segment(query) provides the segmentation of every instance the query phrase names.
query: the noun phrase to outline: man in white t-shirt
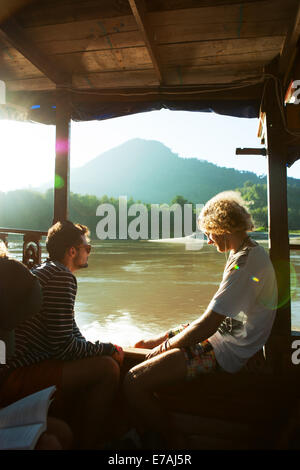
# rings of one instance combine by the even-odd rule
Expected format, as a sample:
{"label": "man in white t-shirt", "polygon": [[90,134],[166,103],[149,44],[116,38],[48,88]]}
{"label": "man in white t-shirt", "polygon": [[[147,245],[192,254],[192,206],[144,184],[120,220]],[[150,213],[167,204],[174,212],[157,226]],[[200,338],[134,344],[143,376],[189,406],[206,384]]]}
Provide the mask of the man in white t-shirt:
{"label": "man in white t-shirt", "polygon": [[167,332],[154,339],[138,341],[135,347],[152,349],[144,362],[131,369],[126,376],[124,382],[124,390],[130,405],[137,414],[150,428],[160,433],[169,449],[183,446],[180,436],[154,395],[155,390],[174,381],[199,377],[202,373],[214,372],[220,369],[230,373],[238,372],[254,354],[261,350],[269,337],[275,316],[277,301],[277,286],[274,270],[268,255],[265,250],[248,236],[247,232],[253,230],[253,222],[239,194],[232,191],[227,191],[217,195],[204,206],[199,217],[199,227],[207,236],[208,244],[214,244],[219,252],[230,252],[219,288],[202,316],[192,323]]}
{"label": "man in white t-shirt", "polygon": [[209,304],[207,309],[227,317],[225,321],[209,339],[209,343],[212,345],[217,362],[225,371],[233,373],[239,371],[256,352],[263,348],[268,338],[274,321],[277,301],[277,288],[274,270],[268,255],[264,248],[251,239],[247,237],[242,248],[236,253],[232,252],[226,264],[222,280],[218,290]]}

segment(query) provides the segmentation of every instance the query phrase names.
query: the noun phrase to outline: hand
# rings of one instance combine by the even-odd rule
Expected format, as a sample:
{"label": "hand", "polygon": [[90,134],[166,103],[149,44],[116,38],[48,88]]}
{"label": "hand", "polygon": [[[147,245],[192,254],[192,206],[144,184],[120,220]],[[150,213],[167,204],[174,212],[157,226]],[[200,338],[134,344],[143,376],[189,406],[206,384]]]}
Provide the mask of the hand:
{"label": "hand", "polygon": [[134,346],[135,348],[152,349],[158,346],[164,341],[169,338],[167,333],[162,333],[164,334],[161,334],[156,337],[150,339],[142,340],[138,341]]}
{"label": "hand", "polygon": [[122,364],[124,359],[124,352],[122,348],[122,347],[115,345],[114,346],[116,350],[112,355],[112,358],[117,361],[120,367],[121,367]]}
{"label": "hand", "polygon": [[158,346],[153,349],[152,349],[150,353],[146,355],[146,359],[149,359],[158,355],[165,352],[171,348],[169,340],[168,339],[162,343]]}

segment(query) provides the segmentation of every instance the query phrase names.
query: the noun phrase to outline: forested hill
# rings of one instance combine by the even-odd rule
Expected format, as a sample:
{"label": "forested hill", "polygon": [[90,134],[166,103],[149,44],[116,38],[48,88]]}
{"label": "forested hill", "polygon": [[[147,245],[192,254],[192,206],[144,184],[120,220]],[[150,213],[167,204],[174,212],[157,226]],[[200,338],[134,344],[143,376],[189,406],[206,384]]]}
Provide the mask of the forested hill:
{"label": "forested hill", "polygon": [[[180,158],[159,142],[134,139],[99,156],[80,168],[71,172],[70,220],[88,225],[94,238],[96,234],[96,226],[99,220],[96,216],[97,206],[109,203],[114,206],[118,216],[119,208],[119,196],[128,196],[128,207],[139,201],[148,205],[149,215],[151,204],[193,203],[194,205],[204,203],[217,193],[228,189],[240,191],[244,200],[248,202],[256,227],[266,229],[268,225],[267,192],[266,178],[261,178],[251,172],[241,172],[234,169],[219,167],[204,160]],[[53,222],[53,189],[40,188],[39,192],[30,190],[17,190],[6,193],[0,192],[0,227],[40,230],[46,231]],[[289,226],[292,230],[300,230],[300,179],[288,178],[288,192]],[[194,216],[193,226],[196,227],[196,220]]]}
{"label": "forested hill", "polygon": [[[107,195],[115,198],[124,195],[135,200],[140,200],[146,203],[168,203],[178,194],[183,195],[187,199],[196,203],[204,203],[218,192],[243,186],[245,182],[249,181],[254,184],[266,183],[266,179],[258,177],[254,172],[243,172],[229,168],[219,167],[206,161],[193,158],[184,159],[180,157],[160,142],[140,139],[133,139],[100,155],[80,168],[71,170],[71,191],[80,194],[91,194],[100,197]],[[288,182],[300,187],[300,180],[292,179]],[[201,149],[199,145],[199,158],[201,155]]]}

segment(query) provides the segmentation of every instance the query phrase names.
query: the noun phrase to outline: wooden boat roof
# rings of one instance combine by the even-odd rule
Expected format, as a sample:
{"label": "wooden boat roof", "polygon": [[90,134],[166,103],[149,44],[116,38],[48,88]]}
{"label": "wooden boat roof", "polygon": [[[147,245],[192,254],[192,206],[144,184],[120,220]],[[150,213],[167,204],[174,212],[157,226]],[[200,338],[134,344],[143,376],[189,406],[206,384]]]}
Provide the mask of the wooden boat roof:
{"label": "wooden boat roof", "polygon": [[265,78],[271,64],[277,61],[278,69],[285,81],[293,69],[300,29],[299,0],[68,0],[12,0],[0,2],[0,79],[6,83],[7,102],[24,107],[28,112],[25,120],[55,124],[56,89],[66,91],[71,102],[71,118],[76,121],[99,120],[117,116],[163,108],[187,110],[213,111],[231,116],[258,117]]}

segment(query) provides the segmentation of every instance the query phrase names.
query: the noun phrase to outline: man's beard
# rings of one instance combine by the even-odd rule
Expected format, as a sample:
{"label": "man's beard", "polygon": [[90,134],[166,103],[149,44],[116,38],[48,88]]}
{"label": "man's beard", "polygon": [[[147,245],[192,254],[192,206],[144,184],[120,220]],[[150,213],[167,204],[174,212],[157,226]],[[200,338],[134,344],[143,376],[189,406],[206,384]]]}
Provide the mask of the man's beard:
{"label": "man's beard", "polygon": [[74,263],[76,267],[76,270],[83,269],[83,268],[87,268],[88,266],[88,262],[86,261],[87,262],[83,264],[82,262],[80,265],[79,258],[80,257],[78,257],[74,259]]}
{"label": "man's beard", "polygon": [[78,265],[78,269],[88,268],[86,267],[88,267],[88,263],[87,262],[84,264]]}

